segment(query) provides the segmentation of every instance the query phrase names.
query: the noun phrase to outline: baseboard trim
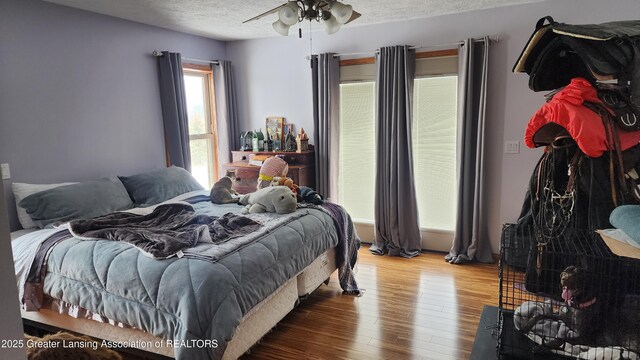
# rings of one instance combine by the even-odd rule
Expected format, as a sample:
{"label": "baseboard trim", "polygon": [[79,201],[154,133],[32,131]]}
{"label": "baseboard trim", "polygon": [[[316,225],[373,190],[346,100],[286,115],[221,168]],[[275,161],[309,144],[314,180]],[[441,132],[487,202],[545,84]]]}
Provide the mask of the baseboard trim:
{"label": "baseboard trim", "polygon": [[[453,233],[444,231],[432,230],[425,230],[421,230],[422,242],[422,250],[442,252],[449,252],[450,250],[453,239]],[[368,223],[355,223],[354,225],[361,240],[366,243],[371,243],[374,241],[375,233],[375,229],[374,224]]]}

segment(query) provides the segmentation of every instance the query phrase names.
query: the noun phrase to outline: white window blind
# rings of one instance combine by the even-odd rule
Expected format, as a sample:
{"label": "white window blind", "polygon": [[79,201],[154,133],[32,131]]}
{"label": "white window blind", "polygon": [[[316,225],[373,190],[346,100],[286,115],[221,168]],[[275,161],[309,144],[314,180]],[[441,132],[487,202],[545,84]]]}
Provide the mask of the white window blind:
{"label": "white window blind", "polygon": [[340,83],[361,82],[375,82],[376,74],[376,64],[360,64],[358,65],[341,66],[340,71]]}
{"label": "white window blind", "polygon": [[457,74],[458,62],[458,56],[444,56],[442,57],[422,58],[416,59],[415,77],[418,78],[442,75],[448,75]]}
{"label": "white window blind", "polygon": [[374,216],[375,156],[375,83],[371,82],[340,84],[340,128],[339,186],[338,191],[339,203],[345,207],[355,221],[370,222],[374,221]]}
{"label": "white window blind", "polygon": [[456,126],[457,100],[457,76],[416,78],[414,85],[414,114],[412,128],[414,173],[420,223],[421,228],[445,230],[454,230],[455,224],[456,194]]}

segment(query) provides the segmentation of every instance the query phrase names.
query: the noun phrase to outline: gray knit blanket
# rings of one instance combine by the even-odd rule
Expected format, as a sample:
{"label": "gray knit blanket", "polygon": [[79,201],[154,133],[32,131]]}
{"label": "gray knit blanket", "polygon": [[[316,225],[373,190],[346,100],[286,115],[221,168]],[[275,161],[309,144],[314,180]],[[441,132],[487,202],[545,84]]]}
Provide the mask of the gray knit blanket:
{"label": "gray knit blanket", "polygon": [[177,255],[182,257],[182,250],[193,247],[198,243],[220,244],[233,238],[246,235],[259,229],[261,224],[246,217],[229,213],[221,217],[217,217],[200,214],[196,214],[192,206],[180,202],[158,206],[150,214],[140,215],[123,212],[118,212],[92,219],[71,221],[66,225],[73,236],[84,240],[103,239],[119,241],[128,243],[140,249],[145,254],[157,259],[165,259]]}
{"label": "gray knit blanket", "polygon": [[354,268],[357,262],[358,250],[360,247],[361,241],[358,236],[351,218],[347,211],[342,206],[326,201],[321,205],[316,205],[309,203],[302,203],[298,204],[298,208],[312,208],[321,210],[330,216],[333,220],[338,236],[338,243],[336,247],[336,264],[338,268],[339,281],[344,294],[356,295],[360,296],[361,292],[356,281]]}

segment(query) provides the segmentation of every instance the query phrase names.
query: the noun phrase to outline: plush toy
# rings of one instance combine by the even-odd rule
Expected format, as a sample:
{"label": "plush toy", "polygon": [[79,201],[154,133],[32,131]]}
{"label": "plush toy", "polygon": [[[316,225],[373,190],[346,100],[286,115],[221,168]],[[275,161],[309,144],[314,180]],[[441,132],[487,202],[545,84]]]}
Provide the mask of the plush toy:
{"label": "plush toy", "polygon": [[272,157],[265,160],[261,167],[259,174],[257,189],[261,189],[270,186],[272,179],[277,176],[282,177],[286,177],[288,170],[288,165],[286,161],[276,156],[277,157]]}
{"label": "plush toy", "polygon": [[239,203],[248,206],[243,211],[243,213],[258,213],[269,212],[281,214],[294,212],[297,204],[296,196],[287,186],[273,186],[261,189],[253,193],[247,194],[240,198]]}
{"label": "plush toy", "polygon": [[324,203],[323,197],[314,190],[312,188],[304,186],[301,186],[298,194],[299,198],[299,202],[311,203],[316,205],[320,205]]}
{"label": "plush toy", "polygon": [[285,186],[291,189],[294,194],[298,195],[300,190],[298,186],[294,183],[292,179],[287,177],[281,177],[278,176],[274,177],[270,185],[271,186]]}

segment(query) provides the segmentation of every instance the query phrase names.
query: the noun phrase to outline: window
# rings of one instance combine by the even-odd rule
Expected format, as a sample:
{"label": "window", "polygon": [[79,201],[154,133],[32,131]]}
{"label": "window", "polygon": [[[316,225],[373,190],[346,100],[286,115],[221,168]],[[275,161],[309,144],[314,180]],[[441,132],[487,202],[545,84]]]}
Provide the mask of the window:
{"label": "window", "polygon": [[[457,55],[455,51],[417,53],[414,89],[414,109],[412,129],[413,162],[420,227],[426,229],[453,231],[455,226],[456,190]],[[373,59],[359,59],[355,61],[341,61],[340,110],[340,144],[338,201],[347,209],[356,222],[372,223],[374,218],[375,166],[375,64]]]}
{"label": "window", "polygon": [[192,175],[204,188],[210,188],[217,178],[217,151],[215,127],[215,116],[212,87],[212,70],[203,69],[198,66],[184,64],[184,77],[189,129],[189,141],[192,164]]}
{"label": "window", "polygon": [[420,227],[424,228],[453,231],[455,227],[456,195],[456,125],[457,103],[457,76],[422,77],[414,81],[414,102],[412,131],[413,163]]}
{"label": "window", "polygon": [[375,82],[368,82],[340,84],[340,101],[339,152],[339,180],[338,194],[339,202],[348,210],[354,221],[365,222],[373,222],[374,218],[375,162],[376,151],[375,146]]}

